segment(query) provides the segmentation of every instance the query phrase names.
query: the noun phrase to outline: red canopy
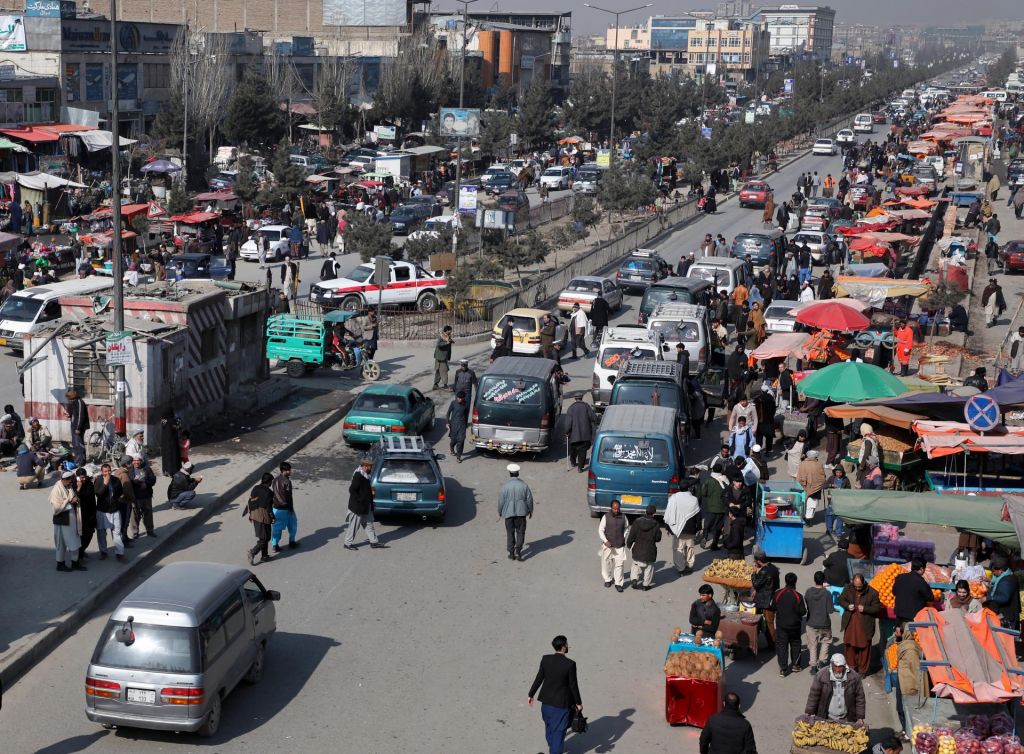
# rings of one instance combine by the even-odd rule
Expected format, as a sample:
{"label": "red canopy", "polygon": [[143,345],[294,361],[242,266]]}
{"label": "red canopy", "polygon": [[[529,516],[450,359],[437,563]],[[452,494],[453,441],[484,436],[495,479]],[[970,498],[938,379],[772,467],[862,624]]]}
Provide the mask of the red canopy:
{"label": "red canopy", "polygon": [[864,329],[870,324],[870,320],[862,314],[850,307],[826,300],[814,305],[809,306],[797,314],[796,318],[798,322],[813,327],[835,331],[855,331]]}
{"label": "red canopy", "polygon": [[366,188],[374,188],[379,187],[384,185],[383,181],[367,179],[362,181],[357,182],[355,185]]}
{"label": "red canopy", "polygon": [[201,202],[210,201],[232,201],[238,198],[235,194],[229,191],[214,191],[197,194],[194,199]]}
{"label": "red canopy", "polygon": [[915,186],[911,187],[899,187],[895,189],[895,192],[900,195],[907,196],[921,196],[929,193],[930,189],[924,186]]}
{"label": "red canopy", "polygon": [[195,225],[217,219],[221,216],[217,213],[203,212],[191,212],[185,214],[172,216],[169,219],[174,222],[181,222],[186,224]]}

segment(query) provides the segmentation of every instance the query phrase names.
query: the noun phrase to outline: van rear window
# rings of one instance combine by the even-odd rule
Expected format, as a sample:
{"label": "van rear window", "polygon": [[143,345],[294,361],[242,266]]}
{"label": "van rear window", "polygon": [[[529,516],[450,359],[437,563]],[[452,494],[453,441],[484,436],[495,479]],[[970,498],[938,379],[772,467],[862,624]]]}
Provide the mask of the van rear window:
{"label": "van rear window", "polygon": [[643,348],[635,346],[609,346],[602,350],[599,357],[599,361],[601,368],[614,370],[618,370],[624,363],[632,358],[644,358],[657,359],[657,353],[651,348]]}
{"label": "van rear window", "polygon": [[699,336],[699,329],[697,323],[693,322],[681,322],[664,320],[655,322],[651,325],[652,330],[658,337],[660,341],[694,343],[698,342]]}
{"label": "van rear window", "polygon": [[695,303],[691,291],[687,289],[677,288],[665,288],[651,287],[645,293],[642,302],[641,308],[647,310],[652,310],[657,304],[671,301],[680,303],[689,304]]}
{"label": "van rear window", "polygon": [[599,463],[610,465],[638,466],[653,467],[667,467],[669,463],[669,448],[666,440],[656,439],[620,437],[607,436],[602,439],[598,454]]}
{"label": "van rear window", "polygon": [[110,620],[106,627],[102,638],[96,649],[92,662],[99,665],[136,670],[175,673],[199,673],[200,667],[196,628],[133,623],[132,627],[134,639],[129,645],[118,642],[116,637],[124,622]]}
{"label": "van rear window", "polygon": [[642,405],[661,406],[679,410],[678,400],[679,393],[669,385],[662,386],[647,384],[638,384],[631,381],[624,381],[615,386],[615,393],[613,404],[618,405]]}
{"label": "van rear window", "polygon": [[540,406],[542,401],[543,383],[534,379],[530,379],[495,376],[485,376],[481,379],[478,394],[481,401],[490,404],[532,406]]}

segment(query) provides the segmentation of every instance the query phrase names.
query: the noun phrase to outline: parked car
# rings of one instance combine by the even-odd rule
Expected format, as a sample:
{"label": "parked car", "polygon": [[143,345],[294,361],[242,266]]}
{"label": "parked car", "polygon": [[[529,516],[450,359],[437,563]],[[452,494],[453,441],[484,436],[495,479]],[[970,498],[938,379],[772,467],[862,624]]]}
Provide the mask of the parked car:
{"label": "parked car", "polygon": [[847,146],[856,144],[857,138],[852,129],[842,129],[836,134],[835,143],[841,146]]}
{"label": "parked car", "polygon": [[1016,272],[1024,270],[1024,240],[1014,240],[1007,243],[999,252],[999,256],[1004,272]]}
{"label": "parked car", "polygon": [[479,184],[485,188],[495,176],[501,175],[510,172],[509,165],[502,163],[495,163],[486,169],[481,175],[479,179]]}
{"label": "parked car", "polygon": [[529,198],[525,191],[517,188],[513,188],[500,193],[496,198],[497,207],[505,211],[519,212],[524,209],[528,211],[530,206]]}
{"label": "parked car", "polygon": [[766,329],[768,333],[777,333],[781,332],[785,333],[794,331],[796,323],[795,315],[789,314],[789,311],[799,305],[798,301],[776,299],[766,308],[764,314]]}
{"label": "parked car", "polygon": [[862,209],[866,208],[868,201],[873,198],[873,188],[861,185],[855,185],[850,188],[849,193],[851,199],[852,205],[854,209]]}
{"label": "parked car", "polygon": [[421,436],[408,436],[386,433],[371,450],[372,469],[370,479],[373,495],[375,517],[390,515],[413,515],[440,521],[444,519],[447,507],[444,477],[438,463],[438,457],[429,443]]}
{"label": "parked car", "polygon": [[182,279],[221,279],[227,276],[227,265],[214,264],[212,255],[205,253],[184,253],[173,256],[167,266],[167,279],[174,279],[178,276]]}
{"label": "parked car", "polygon": [[391,384],[374,384],[368,386],[356,399],[343,421],[343,439],[347,444],[362,443],[366,444],[378,442],[383,434],[390,433],[413,435],[427,435],[433,428],[435,412],[434,401],[412,386]]}
{"label": "parked car", "polygon": [[1007,166],[1007,183],[1015,187],[1024,185],[1024,158],[1018,157],[1010,161]]}
{"label": "parked car", "polygon": [[540,178],[540,185],[545,186],[549,189],[554,190],[562,190],[568,188],[571,180],[571,172],[569,168],[556,166],[547,168],[542,174]]}
{"label": "parked car", "polygon": [[258,261],[260,245],[263,237],[268,237],[270,244],[269,250],[267,254],[267,261],[279,261],[289,252],[289,238],[291,227],[283,225],[268,225],[260,228],[240,247],[239,256],[245,261]]}
{"label": "parked car", "polygon": [[238,171],[232,170],[222,170],[208,181],[208,188],[212,191],[219,191],[228,190],[232,188],[236,182],[238,177]]}
{"label": "parked car", "polygon": [[513,355],[540,355],[540,333],[542,318],[550,312],[543,310],[523,307],[514,309],[498,318],[492,330],[492,337],[490,343],[492,350],[496,345],[496,341],[501,335],[505,320],[511,317],[513,324],[513,338],[512,351]]}
{"label": "parked car", "polygon": [[428,217],[435,217],[443,214],[443,206],[436,196],[432,196],[427,194],[422,194],[419,196],[411,196],[404,201],[402,205],[411,205],[420,204],[428,206],[430,210]]}
{"label": "parked car", "polygon": [[623,296],[622,292],[614,282],[607,278],[598,276],[580,276],[572,279],[559,295],[557,307],[562,312],[570,312],[574,304],[579,304],[582,310],[589,313],[594,299],[600,294],[607,302],[611,311],[617,312],[622,306]]}
{"label": "parked car", "polygon": [[420,226],[431,216],[431,206],[424,203],[418,204],[404,204],[395,209],[388,218],[394,235],[406,235]]}
{"label": "parked car", "polygon": [[763,208],[773,190],[769,184],[763,181],[751,181],[746,183],[741,187],[738,198],[740,207],[761,207]]}
{"label": "parked car", "polygon": [[836,143],[833,139],[823,138],[815,141],[814,145],[812,147],[812,153],[816,155],[827,155],[834,156],[837,152],[837,147]]}

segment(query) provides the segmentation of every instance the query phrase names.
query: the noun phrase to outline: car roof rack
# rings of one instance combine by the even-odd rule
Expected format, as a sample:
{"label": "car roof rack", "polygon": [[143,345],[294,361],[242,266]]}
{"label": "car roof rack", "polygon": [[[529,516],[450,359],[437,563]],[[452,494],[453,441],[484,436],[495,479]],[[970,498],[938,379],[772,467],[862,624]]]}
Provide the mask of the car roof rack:
{"label": "car roof rack", "polygon": [[658,256],[658,252],[654,249],[642,248],[637,248],[632,252],[631,256],[636,257],[645,257],[654,258]]}
{"label": "car roof rack", "polygon": [[421,436],[416,435],[412,436],[408,436],[399,434],[386,434],[382,436],[380,441],[382,451],[389,453],[410,453],[421,454],[429,451],[431,447],[429,443]]}
{"label": "car roof rack", "polygon": [[684,319],[695,319],[699,320],[704,318],[706,314],[706,309],[703,305],[674,302],[669,301],[660,303],[656,305],[650,316],[651,319],[655,318],[664,317]]}

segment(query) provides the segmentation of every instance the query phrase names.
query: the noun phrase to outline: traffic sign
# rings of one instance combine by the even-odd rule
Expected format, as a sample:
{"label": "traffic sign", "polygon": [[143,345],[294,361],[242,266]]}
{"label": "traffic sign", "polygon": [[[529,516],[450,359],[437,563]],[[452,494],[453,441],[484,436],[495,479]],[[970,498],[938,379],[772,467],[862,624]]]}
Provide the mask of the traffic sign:
{"label": "traffic sign", "polygon": [[978,432],[985,432],[993,430],[1000,422],[1001,411],[997,402],[992,398],[983,394],[978,394],[969,398],[964,408],[964,416],[970,428]]}

